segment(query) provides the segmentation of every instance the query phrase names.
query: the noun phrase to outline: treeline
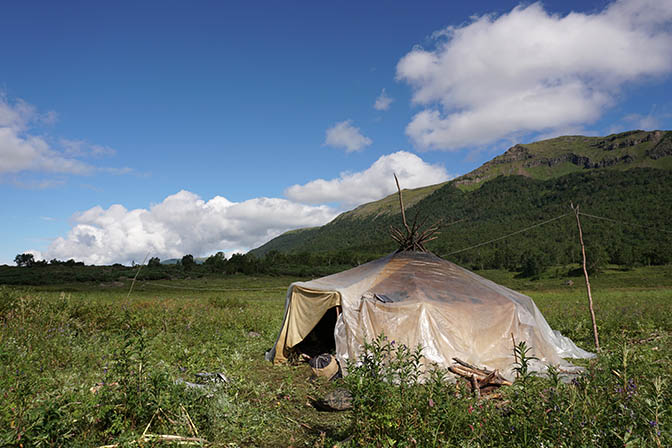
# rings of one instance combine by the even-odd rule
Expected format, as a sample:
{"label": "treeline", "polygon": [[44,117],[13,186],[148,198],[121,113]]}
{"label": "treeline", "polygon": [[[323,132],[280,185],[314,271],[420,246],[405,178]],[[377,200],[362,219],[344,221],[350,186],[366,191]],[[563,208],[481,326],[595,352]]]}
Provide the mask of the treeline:
{"label": "treeline", "polygon": [[30,254],[19,254],[15,260],[18,266],[0,266],[0,284],[25,285],[55,285],[82,282],[112,283],[129,281],[137,275],[139,281],[197,278],[213,275],[285,275],[297,277],[318,277],[341,271],[376,257],[372,255],[366,256],[362,254],[343,251],[328,255],[305,252],[292,254],[285,254],[274,251],[261,258],[251,254],[233,254],[228,260],[221,251],[209,257],[202,263],[197,263],[192,255],[186,255],[175,264],[162,264],[158,257],[150,258],[147,265],[125,266],[118,264],[107,266],[86,266],[83,262],[65,261],[35,261]]}
{"label": "treeline", "polygon": [[360,253],[349,251],[342,251],[325,254],[313,252],[283,253],[276,251],[272,251],[259,258],[253,254],[233,254],[228,260],[223,252],[219,252],[207,258],[201,263],[195,263],[193,255],[186,255],[175,265],[162,265],[157,257],[150,259],[147,266],[148,276],[152,271],[171,272],[179,272],[190,275],[220,274],[229,275],[239,274],[252,275],[258,274],[277,275],[288,275],[302,277],[325,275],[343,270],[369,260],[376,256],[370,253],[368,257]]}

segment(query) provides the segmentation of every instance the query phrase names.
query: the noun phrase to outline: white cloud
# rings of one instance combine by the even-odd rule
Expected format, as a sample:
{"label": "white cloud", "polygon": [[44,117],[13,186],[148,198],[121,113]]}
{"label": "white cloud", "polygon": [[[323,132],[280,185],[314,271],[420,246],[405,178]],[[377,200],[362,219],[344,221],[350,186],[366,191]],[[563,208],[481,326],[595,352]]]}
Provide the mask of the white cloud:
{"label": "white cloud", "polygon": [[331,203],[339,203],[343,205],[352,206],[380,199],[396,191],[396,185],[392,174],[397,173],[402,188],[412,188],[444,182],[452,178],[442,166],[428,164],[415,154],[403,151],[387,155],[382,156],[367,169],[363,171],[352,173],[346,172],[341,174],[339,178],[329,180],[319,179],[310,182],[304,185],[294,185],[285,190],[285,195],[294,201],[310,204]]}
{"label": "white cloud", "polygon": [[114,149],[101,145],[89,144],[85,141],[81,140],[77,140],[61,139],[60,142],[64,149],[64,153],[70,156],[77,157],[92,157],[96,158],[98,157],[113,156],[117,153]]}
{"label": "white cloud", "polygon": [[0,127],[7,127],[17,130],[21,130],[25,129],[29,122],[35,119],[36,115],[35,108],[24,101],[19,99],[12,104],[10,104],[6,95],[0,91]]}
{"label": "white cloud", "polygon": [[240,251],[255,247],[288,230],[301,227],[322,225],[335,217],[335,210],[326,206],[308,206],[277,198],[257,198],[237,203],[220,196],[205,201],[195,194],[183,190],[146,209],[128,210],[121,205],[113,205],[106,209],[97,206],[73,216],[74,225],[66,237],[60,237],[52,242],[45,254],[46,258],[68,259],[73,258],[89,264],[107,264],[118,262],[142,261],[147,253],[164,259],[180,257],[189,253],[195,256],[202,256],[219,250],[230,251]]}
{"label": "white cloud", "polygon": [[630,125],[643,130],[653,130],[658,129],[660,125],[660,121],[657,117],[652,114],[643,115],[641,114],[629,114],[622,119],[627,123],[630,123]]}
{"label": "white cloud", "polygon": [[468,146],[486,144],[521,133],[540,132],[552,133],[554,129],[580,126],[597,120],[606,108],[615,102],[619,90],[625,83],[668,74],[672,69],[672,34],[669,27],[672,16],[672,2],[651,0],[623,0],[611,4],[602,12],[595,14],[571,13],[565,16],[550,15],[539,2],[526,7],[518,6],[507,14],[497,17],[490,15],[478,17],[465,26],[448,28],[436,33],[436,48],[429,50],[415,48],[401,59],[397,66],[397,78],[410,84],[414,90],[413,101],[426,107],[414,116],[405,132],[420,149],[454,150]]}
{"label": "white cloud", "polygon": [[[33,128],[35,124],[50,124],[56,121],[56,115],[53,111],[45,114],[39,114],[35,107],[20,99],[10,102],[6,95],[0,91],[0,175],[14,175],[26,172],[30,172],[84,175],[93,173],[98,170],[108,170],[112,168],[97,168],[81,160],[82,157],[98,157],[114,155],[115,151],[111,148],[99,145],[91,145],[83,141],[62,139],[60,143],[61,148],[56,148],[44,137],[36,134]],[[42,180],[36,184],[47,185],[61,184],[62,180]],[[26,183],[19,178],[11,182],[18,186],[22,186]]]}
{"label": "white cloud", "polygon": [[377,98],[374,104],[374,109],[381,111],[385,111],[389,109],[390,105],[395,100],[386,94],[385,88],[383,88],[380,94]]}
{"label": "white cloud", "polygon": [[14,129],[10,127],[0,127],[0,173],[17,173],[23,171],[40,171],[54,173],[88,174],[92,171],[92,167],[78,160],[64,156],[53,150],[45,140],[38,136],[22,136]]}
{"label": "white cloud", "polygon": [[347,152],[358,151],[372,144],[372,140],[369,138],[361,134],[360,129],[352,125],[352,120],[347,120],[338,123],[327,129],[326,134],[325,145],[340,148],[345,148]]}
{"label": "white cloud", "polygon": [[135,172],[135,170],[129,167],[123,167],[119,168],[111,167],[107,167],[103,168],[99,168],[100,171],[115,175],[123,175],[133,173]]}
{"label": "white cloud", "polygon": [[7,176],[5,180],[0,176],[0,181],[4,180],[8,183],[18,188],[29,190],[43,190],[62,186],[66,184],[66,180],[64,178],[36,179],[29,176],[17,175],[13,176]]}
{"label": "white cloud", "polygon": [[41,252],[37,250],[29,250],[24,252],[25,253],[32,254],[35,261],[45,260],[44,259],[44,257],[43,257]]}
{"label": "white cloud", "polygon": [[397,173],[403,188],[411,188],[442,182],[451,178],[442,166],[428,164],[414,154],[401,151],[381,157],[363,172],[341,174],[340,178],[327,181],[320,179],[301,186],[296,184],[285,191],[287,198],[257,198],[234,203],[219,195],[207,201],[192,192],[182,190],[147,208],[129,210],[117,203],[106,209],[97,206],[72,216],[73,226],[66,236],[55,239],[43,254],[45,258],[66,260],[72,258],[90,264],[102,264],[140,262],[148,254],[164,259],[181,257],[189,253],[195,256],[204,256],[220,250],[226,253],[243,252],[258,246],[290,229],[324,225],[335,217],[340,210],[326,205],[313,205],[335,202],[348,206],[379,199],[397,190],[391,173]]}

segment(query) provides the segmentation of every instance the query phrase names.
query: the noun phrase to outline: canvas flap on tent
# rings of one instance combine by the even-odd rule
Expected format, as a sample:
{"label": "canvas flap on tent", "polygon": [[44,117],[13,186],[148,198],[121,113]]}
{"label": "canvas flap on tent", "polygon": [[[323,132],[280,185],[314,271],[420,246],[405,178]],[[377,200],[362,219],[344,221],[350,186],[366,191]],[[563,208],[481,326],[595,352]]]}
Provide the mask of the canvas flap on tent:
{"label": "canvas flap on tent", "polygon": [[294,284],[290,289],[285,317],[283,324],[275,349],[274,363],[281,363],[286,361],[287,351],[302,341],[319,322],[326,312],[331,308],[341,304],[341,296],[339,292],[318,290],[307,288]]}

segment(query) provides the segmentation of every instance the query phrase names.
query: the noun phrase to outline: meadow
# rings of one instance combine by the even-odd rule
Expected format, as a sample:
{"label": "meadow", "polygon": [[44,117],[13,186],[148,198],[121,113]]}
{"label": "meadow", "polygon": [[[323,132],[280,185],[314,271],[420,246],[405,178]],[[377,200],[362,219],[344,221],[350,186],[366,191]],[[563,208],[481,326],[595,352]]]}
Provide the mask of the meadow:
{"label": "meadow", "polygon": [[[308,365],[271,366],[263,354],[273,345],[281,323],[286,287],[297,278],[275,276],[218,275],[194,279],[138,281],[129,296],[130,279],[111,283],[76,283],[34,287],[0,286],[0,446],[169,446],[165,441],[141,435],[181,435],[196,445],[221,446],[672,446],[672,379],[672,265],[621,270],[610,269],[591,280],[603,352],[597,360],[582,362],[587,372],[571,384],[527,376],[504,390],[500,399],[476,399],[461,386],[452,385],[437,371],[426,385],[383,383],[369,372],[386,368],[380,365],[333,382],[311,380]],[[582,279],[573,277],[574,286],[565,285],[566,267],[551,270],[539,280],[521,279],[506,271],[484,271],[480,274],[531,295],[553,328],[572,338],[580,346],[592,351],[593,338]],[[343,412],[322,412],[311,403],[338,386],[354,391],[354,409]],[[184,386],[198,372],[222,372],[230,381],[202,390]],[[410,354],[396,353],[397,359],[407,367],[415,365]]]}

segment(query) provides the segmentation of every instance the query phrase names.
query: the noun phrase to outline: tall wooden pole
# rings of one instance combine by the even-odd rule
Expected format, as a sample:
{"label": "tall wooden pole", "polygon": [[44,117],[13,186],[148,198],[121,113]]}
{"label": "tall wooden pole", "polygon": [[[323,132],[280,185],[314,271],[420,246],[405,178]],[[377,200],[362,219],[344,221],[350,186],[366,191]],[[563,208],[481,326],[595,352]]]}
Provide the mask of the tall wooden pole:
{"label": "tall wooden pole", "polygon": [[403,200],[402,193],[396,173],[393,173],[398,191],[399,198],[402,218],[403,224],[406,229],[408,233],[408,235],[411,235],[411,231],[407,223],[405,214],[405,210]]}
{"label": "tall wooden pole", "polygon": [[600,351],[599,339],[594,310],[590,284],[586,264],[586,255],[579,215],[579,206],[571,204],[571,207],[575,214],[579,233],[579,238],[582,252],[583,268],[589,302],[589,309],[590,311],[593,329],[595,346],[597,351]]}

